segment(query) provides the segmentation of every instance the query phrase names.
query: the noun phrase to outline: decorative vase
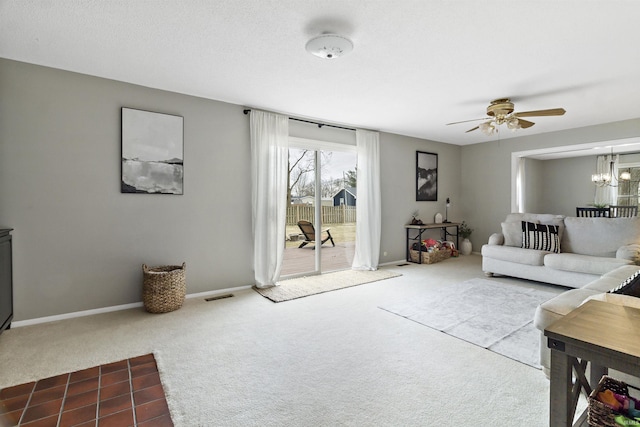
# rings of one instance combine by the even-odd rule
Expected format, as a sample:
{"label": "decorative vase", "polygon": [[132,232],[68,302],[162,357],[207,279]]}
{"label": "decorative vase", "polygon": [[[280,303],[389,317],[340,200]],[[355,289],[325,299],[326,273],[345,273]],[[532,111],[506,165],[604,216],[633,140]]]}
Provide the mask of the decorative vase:
{"label": "decorative vase", "polygon": [[463,255],[467,255],[471,254],[472,250],[472,245],[471,241],[467,238],[464,238],[460,245],[459,249],[461,254]]}

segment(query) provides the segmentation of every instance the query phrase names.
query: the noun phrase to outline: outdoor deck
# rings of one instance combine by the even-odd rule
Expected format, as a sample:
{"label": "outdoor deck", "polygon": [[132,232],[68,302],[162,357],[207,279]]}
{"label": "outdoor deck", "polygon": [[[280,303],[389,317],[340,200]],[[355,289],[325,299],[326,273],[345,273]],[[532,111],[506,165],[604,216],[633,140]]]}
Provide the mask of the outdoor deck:
{"label": "outdoor deck", "polygon": [[[327,242],[322,246],[321,259],[321,269],[324,273],[332,271],[341,270],[350,268],[353,260],[355,248],[355,242],[336,242],[336,246],[332,247],[331,243]],[[309,244],[303,248],[286,248],[284,254],[284,259],[281,273],[281,277],[288,275],[313,271],[315,263],[315,252],[313,244]]]}

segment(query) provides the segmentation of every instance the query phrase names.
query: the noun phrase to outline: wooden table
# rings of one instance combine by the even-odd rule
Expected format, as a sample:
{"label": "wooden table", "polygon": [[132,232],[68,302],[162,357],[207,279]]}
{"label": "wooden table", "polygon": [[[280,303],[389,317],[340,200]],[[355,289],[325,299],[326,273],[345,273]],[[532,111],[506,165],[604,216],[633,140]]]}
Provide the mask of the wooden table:
{"label": "wooden table", "polygon": [[[413,225],[411,224],[405,225],[406,233],[406,260],[411,262],[410,253],[410,242],[413,241],[420,242],[422,239],[422,235],[425,230],[432,229],[440,229],[442,234],[442,240],[446,240],[447,236],[456,236],[456,249],[459,249],[459,239],[458,234],[460,223],[449,222],[445,223],[442,223],[433,223],[417,225]],[[421,245],[419,245],[419,252],[418,263],[422,263]],[[456,228],[455,234],[448,232],[447,228],[454,227]],[[417,234],[410,238],[410,230],[416,230]]]}
{"label": "wooden table", "polygon": [[[605,373],[611,368],[640,377],[640,309],[592,300],[579,307],[545,329],[544,333],[548,338],[548,346],[551,350],[550,399],[550,426],[572,426],[574,416],[579,395],[582,389],[588,395]],[[575,425],[584,425],[586,414],[582,414]],[[591,363],[590,379],[586,380],[585,369]],[[575,373],[575,384],[572,379],[572,368]]]}

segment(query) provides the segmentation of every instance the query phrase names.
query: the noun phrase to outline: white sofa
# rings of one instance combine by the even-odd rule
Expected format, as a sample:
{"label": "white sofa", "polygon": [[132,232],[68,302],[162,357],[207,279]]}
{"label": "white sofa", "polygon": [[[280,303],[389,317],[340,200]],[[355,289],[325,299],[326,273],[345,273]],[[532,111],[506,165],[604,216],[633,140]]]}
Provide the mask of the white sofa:
{"label": "white sofa", "polygon": [[[640,269],[639,265],[626,265],[617,268],[579,289],[572,289],[562,293],[537,307],[534,319],[534,326],[540,330],[540,364],[545,374],[549,377],[550,357],[550,351],[547,345],[547,339],[544,335],[544,329],[591,298],[616,304],[640,308],[640,298],[610,293],[607,292],[615,288]],[[627,382],[640,387],[640,380],[617,374],[616,378],[621,376]]]}
{"label": "white sofa", "polygon": [[[640,298],[608,293],[640,269],[640,218],[582,218],[543,214],[526,214],[509,214],[501,225],[502,233],[494,233],[482,248],[484,272],[489,275],[500,274],[575,288],[567,291],[538,306],[534,318],[534,324],[540,331],[540,363],[545,374],[549,376],[550,356],[544,329],[589,299],[597,299],[612,303],[640,308]],[[560,253],[522,248],[522,221],[556,225],[560,228]],[[617,373],[616,377],[640,387],[640,379]]]}
{"label": "white sofa", "polygon": [[[488,243],[481,248],[483,271],[488,275],[498,274],[527,279],[576,288],[580,288],[592,282],[605,274],[625,265],[640,264],[640,217],[622,218],[584,218],[545,214],[513,213],[508,215],[505,221],[501,224],[502,232],[491,235]],[[522,248],[522,221],[559,226],[560,253]]]}

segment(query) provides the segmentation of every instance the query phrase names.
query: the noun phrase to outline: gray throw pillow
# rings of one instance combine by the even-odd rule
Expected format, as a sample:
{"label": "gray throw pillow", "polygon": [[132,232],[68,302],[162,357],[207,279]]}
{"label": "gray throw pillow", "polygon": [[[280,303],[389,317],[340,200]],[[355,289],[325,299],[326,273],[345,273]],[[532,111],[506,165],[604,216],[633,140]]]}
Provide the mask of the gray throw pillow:
{"label": "gray throw pillow", "polygon": [[521,222],[520,221],[516,222],[501,222],[502,233],[504,237],[504,246],[511,246],[521,248],[522,246],[522,233]]}

